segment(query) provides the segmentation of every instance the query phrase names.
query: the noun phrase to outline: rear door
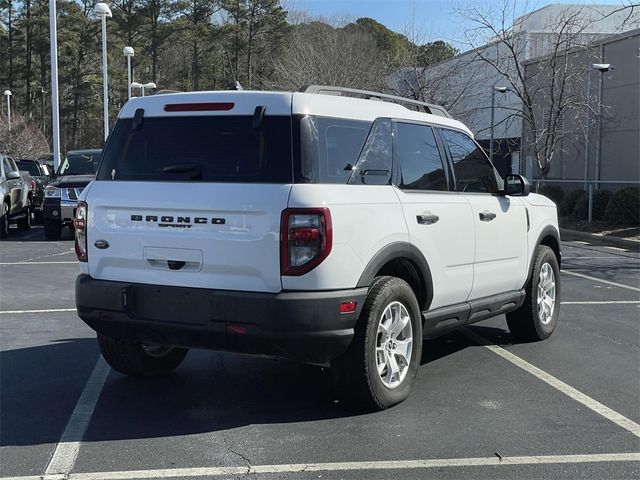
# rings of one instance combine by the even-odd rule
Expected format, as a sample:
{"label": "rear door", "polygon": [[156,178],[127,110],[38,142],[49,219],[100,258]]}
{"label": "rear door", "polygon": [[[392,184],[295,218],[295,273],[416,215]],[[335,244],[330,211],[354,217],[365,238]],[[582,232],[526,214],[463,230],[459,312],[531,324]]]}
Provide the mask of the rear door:
{"label": "rear door", "polygon": [[465,197],[449,191],[448,185],[449,175],[446,166],[446,157],[442,156],[432,127],[427,125],[396,122],[394,132],[394,163],[398,170],[397,191],[403,210],[411,243],[418,247],[430,266],[433,279],[433,298],[430,309],[462,303],[466,300],[472,289],[474,252],[474,231],[471,207]]}
{"label": "rear door", "polygon": [[279,232],[281,212],[286,208],[292,180],[290,115],[265,116],[260,125],[255,125],[251,115],[194,115],[182,114],[145,118],[134,127],[131,119],[119,119],[111,135],[97,177],[85,194],[89,210],[88,262],[89,274],[94,278],[138,283],[261,292],[281,291],[279,256]]}
{"label": "rear door", "polygon": [[527,241],[527,221],[525,208],[521,199],[498,194],[498,180],[495,170],[479,146],[463,132],[442,128],[441,134],[451,156],[456,191],[462,193],[472,207],[476,249],[474,265],[474,283],[469,299],[472,300],[520,289],[522,285],[522,277],[527,268],[526,263]]}

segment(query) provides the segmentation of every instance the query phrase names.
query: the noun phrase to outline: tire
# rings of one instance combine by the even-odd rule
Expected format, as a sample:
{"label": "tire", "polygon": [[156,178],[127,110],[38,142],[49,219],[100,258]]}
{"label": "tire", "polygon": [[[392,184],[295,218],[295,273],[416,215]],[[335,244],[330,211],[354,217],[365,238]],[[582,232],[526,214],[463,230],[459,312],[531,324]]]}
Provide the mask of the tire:
{"label": "tire", "polygon": [[9,204],[6,202],[2,202],[2,211],[0,215],[0,239],[7,239],[9,232]]}
{"label": "tire", "polygon": [[60,221],[47,219],[45,217],[44,222],[44,231],[46,239],[51,240],[57,240],[61,237],[62,225]]}
{"label": "tire", "polygon": [[513,337],[520,342],[530,342],[544,340],[552,334],[557,326],[561,296],[560,271],[557,259],[552,249],[541,244],[537,249],[533,264],[531,277],[526,287],[526,294],[524,303],[520,308],[506,315],[508,327]]}
{"label": "tire", "polygon": [[[421,361],[422,343],[422,318],[416,297],[408,283],[396,277],[385,276],[376,278],[370,288],[363,308],[355,328],[354,338],[347,352],[331,363],[332,376],[338,393],[354,406],[370,411],[383,410],[401,402],[409,396]],[[395,329],[394,337],[389,337],[382,330],[385,323],[389,329],[394,326],[394,313],[409,314],[410,320],[402,330]],[[409,361],[403,361],[408,350]],[[407,342],[411,338],[411,347],[407,349]],[[390,309],[392,313],[391,319],[387,316]],[[405,348],[399,347],[402,342]]]}
{"label": "tire", "polygon": [[[188,351],[184,348],[159,347],[146,347],[141,344],[128,341],[114,339],[98,333],[97,337],[102,356],[113,369],[125,375],[141,377],[156,377],[166,375],[174,371],[183,361]],[[153,353],[152,349],[161,350]]]}
{"label": "tire", "polygon": [[27,204],[25,208],[25,217],[19,219],[16,223],[19,231],[26,231],[31,229],[31,199],[27,199]]}

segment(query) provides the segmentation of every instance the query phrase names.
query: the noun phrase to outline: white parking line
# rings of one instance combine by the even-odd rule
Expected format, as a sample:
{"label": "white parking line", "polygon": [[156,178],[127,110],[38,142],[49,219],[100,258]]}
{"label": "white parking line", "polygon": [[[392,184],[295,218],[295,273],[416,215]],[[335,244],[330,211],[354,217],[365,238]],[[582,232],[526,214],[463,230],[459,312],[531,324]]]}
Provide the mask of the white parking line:
{"label": "white parking line", "polygon": [[55,264],[78,264],[78,261],[34,261],[32,262],[28,261],[25,261],[21,262],[8,262],[0,263],[0,266],[15,265],[34,265]]}
{"label": "white parking line", "polygon": [[2,477],[0,480],[132,480],[148,479],[209,477],[254,474],[273,474],[332,471],[404,470],[415,469],[495,466],[520,465],[570,464],[625,462],[640,462],[640,453],[609,453],[604,454],[553,455],[545,456],[484,457],[387,461],[373,461],[349,462],[293,464],[217,467],[181,468],[80,473],[72,473],[67,476],[56,475],[9,477]]}
{"label": "white parking line", "polygon": [[614,282],[590,276],[585,274],[569,271],[562,269],[561,272],[565,274],[582,278],[614,286],[634,291],[640,292],[640,288],[634,287],[627,285]]}
{"label": "white parking line", "polygon": [[640,304],[640,301],[564,301],[560,304],[567,305],[599,305],[620,304]]}
{"label": "white parking line", "polygon": [[635,435],[640,438],[640,425],[632,420],[613,410],[565,383],[550,374],[527,362],[521,358],[500,346],[494,344],[486,338],[466,328],[460,331],[461,332],[509,362],[533,375],[571,398]]}
{"label": "white parking line", "polygon": [[71,471],[75,463],[83,436],[88,426],[103,386],[109,373],[110,369],[102,357],[100,356],[77,403],[58,444],[45,470],[45,477],[53,480],[54,476],[66,478]]}
{"label": "white parking line", "polygon": [[77,308],[66,308],[64,309],[53,309],[31,310],[22,310],[4,311],[0,311],[0,314],[20,314],[27,313],[25,314],[34,313],[43,313],[66,312],[75,312]]}

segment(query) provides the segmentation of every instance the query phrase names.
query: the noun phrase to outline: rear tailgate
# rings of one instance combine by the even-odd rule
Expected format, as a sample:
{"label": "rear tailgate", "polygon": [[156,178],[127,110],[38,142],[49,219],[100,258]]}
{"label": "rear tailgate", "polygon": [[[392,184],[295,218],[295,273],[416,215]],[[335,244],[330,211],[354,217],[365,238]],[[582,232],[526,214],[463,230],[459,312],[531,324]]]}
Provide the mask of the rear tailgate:
{"label": "rear tailgate", "polygon": [[220,184],[172,182],[133,182],[95,181],[89,192],[88,266],[90,276],[98,279],[150,284],[262,292],[276,292],[281,290],[279,255],[280,214],[286,207],[291,185],[247,184]]}
{"label": "rear tailgate", "polygon": [[293,179],[291,137],[291,94],[252,92],[204,92],[198,93],[163,95],[133,99],[125,105],[108,139],[96,179],[86,195],[88,210],[88,272],[95,279],[162,285],[259,292],[277,292],[281,290],[279,255],[279,232],[281,212],[286,208]]}

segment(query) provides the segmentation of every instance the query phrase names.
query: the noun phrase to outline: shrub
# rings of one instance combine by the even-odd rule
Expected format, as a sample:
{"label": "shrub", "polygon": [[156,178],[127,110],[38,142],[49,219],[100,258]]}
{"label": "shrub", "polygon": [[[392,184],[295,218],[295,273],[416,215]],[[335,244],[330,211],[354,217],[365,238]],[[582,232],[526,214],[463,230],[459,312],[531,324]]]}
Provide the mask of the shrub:
{"label": "shrub", "polygon": [[559,205],[563,199],[565,195],[564,191],[561,187],[548,185],[543,185],[538,189],[537,193],[545,196],[552,200],[557,205]]}
{"label": "shrub", "polygon": [[586,192],[583,190],[575,190],[565,195],[559,206],[558,211],[560,217],[572,217],[577,202],[582,196],[586,196]]}
{"label": "shrub", "polygon": [[[607,207],[612,196],[612,191],[599,189],[593,191],[592,219],[596,221],[604,220],[606,207]],[[573,213],[573,217],[579,220],[588,220],[588,194],[580,197],[576,202]]]}
{"label": "shrub", "polygon": [[635,226],[640,224],[640,188],[634,187],[628,187],[615,192],[612,196],[605,210],[605,218],[609,224],[617,226]]}

